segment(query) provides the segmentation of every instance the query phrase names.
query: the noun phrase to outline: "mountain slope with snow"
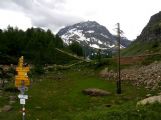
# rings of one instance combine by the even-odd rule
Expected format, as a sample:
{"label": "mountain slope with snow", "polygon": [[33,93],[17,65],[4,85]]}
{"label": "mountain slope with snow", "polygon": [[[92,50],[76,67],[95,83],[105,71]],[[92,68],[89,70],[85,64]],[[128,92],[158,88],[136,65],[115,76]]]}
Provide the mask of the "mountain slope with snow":
{"label": "mountain slope with snow", "polygon": [[[73,42],[71,41],[76,41],[80,43],[83,46],[99,49],[115,49],[117,46],[117,41],[116,36],[112,35],[108,30],[107,28],[94,21],[89,21],[85,22],[82,22],[69,26],[66,27],[61,29],[58,33],[58,34],[63,40],[66,44],[69,44]],[[130,41],[124,38],[125,39],[121,39],[121,48],[123,48],[128,47],[126,46],[130,44]],[[126,44],[124,43],[127,42]]]}

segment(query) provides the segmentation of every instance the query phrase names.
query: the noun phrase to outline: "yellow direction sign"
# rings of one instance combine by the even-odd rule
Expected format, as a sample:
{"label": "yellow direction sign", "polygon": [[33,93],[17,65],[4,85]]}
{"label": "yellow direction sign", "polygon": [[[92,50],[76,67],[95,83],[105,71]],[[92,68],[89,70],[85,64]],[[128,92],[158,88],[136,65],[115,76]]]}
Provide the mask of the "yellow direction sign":
{"label": "yellow direction sign", "polygon": [[27,74],[29,71],[29,66],[25,66],[23,65],[24,63],[24,59],[22,55],[19,59],[18,67],[16,67],[16,70],[18,74],[15,76],[15,86],[18,87],[25,86],[29,86],[30,84],[30,82]]}

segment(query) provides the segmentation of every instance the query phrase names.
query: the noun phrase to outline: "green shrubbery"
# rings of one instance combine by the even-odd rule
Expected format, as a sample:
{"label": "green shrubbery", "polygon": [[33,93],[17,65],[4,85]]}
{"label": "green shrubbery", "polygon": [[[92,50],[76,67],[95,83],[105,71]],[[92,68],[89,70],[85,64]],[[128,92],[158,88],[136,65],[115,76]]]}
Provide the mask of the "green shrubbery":
{"label": "green shrubbery", "polygon": [[155,61],[161,61],[161,55],[160,54],[156,54],[156,55],[149,56],[142,61],[142,65],[148,65],[154,62]]}
{"label": "green shrubbery", "polygon": [[34,75],[41,75],[45,73],[44,67],[41,65],[35,65],[31,70],[29,74],[29,76]]}

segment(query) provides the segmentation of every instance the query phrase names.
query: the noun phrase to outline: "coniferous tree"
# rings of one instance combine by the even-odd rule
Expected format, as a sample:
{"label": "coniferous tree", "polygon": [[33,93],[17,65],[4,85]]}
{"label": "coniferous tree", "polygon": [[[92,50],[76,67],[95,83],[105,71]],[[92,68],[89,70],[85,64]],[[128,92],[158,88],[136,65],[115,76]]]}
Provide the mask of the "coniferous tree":
{"label": "coniferous tree", "polygon": [[79,56],[83,56],[83,49],[81,45],[77,42],[72,42],[69,46],[69,48],[71,51]]}
{"label": "coniferous tree", "polygon": [[[49,62],[50,63],[54,63],[55,47],[59,48],[63,48],[63,42],[61,38],[58,35],[54,36],[50,30],[48,30],[46,31],[40,28],[29,28],[25,31],[17,29],[19,28],[14,28],[10,26],[7,26],[9,27],[5,30],[0,30],[0,58],[7,56],[16,60],[16,62],[18,58],[23,55],[26,59],[28,62],[35,63],[44,64]],[[4,59],[2,62],[0,59],[0,63],[5,62]],[[7,57],[6,63],[7,62],[9,61]],[[12,59],[11,60],[12,62]]]}

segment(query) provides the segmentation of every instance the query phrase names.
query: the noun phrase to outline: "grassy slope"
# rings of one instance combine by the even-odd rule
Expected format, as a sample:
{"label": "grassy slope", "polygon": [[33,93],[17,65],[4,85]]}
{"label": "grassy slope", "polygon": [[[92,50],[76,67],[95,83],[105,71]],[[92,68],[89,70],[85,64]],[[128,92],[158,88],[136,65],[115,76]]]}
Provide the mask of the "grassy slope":
{"label": "grassy slope", "polygon": [[121,51],[121,55],[124,56],[129,56],[140,55],[149,54],[161,52],[161,44],[160,44],[157,42],[147,42],[143,43],[135,42],[133,43],[127,48]]}
{"label": "grassy slope", "polygon": [[[56,49],[54,53],[55,58],[54,56],[53,59],[51,62],[57,64],[67,64],[75,62],[81,60],[71,55],[68,55],[71,53],[66,54],[68,53],[61,52],[61,51]],[[11,56],[4,54],[0,54],[0,64],[17,64],[17,62],[18,58],[15,56]],[[35,58],[26,58],[26,56],[24,56],[26,61],[29,63],[32,63],[32,65]],[[44,60],[43,62],[45,62]]]}
{"label": "grassy slope", "polygon": [[55,54],[56,58],[55,56],[54,60],[56,63],[57,64],[68,64],[72,62],[79,61],[78,59],[67,54],[59,51],[57,50],[56,49]]}
{"label": "grassy slope", "polygon": [[[96,75],[94,71],[87,69],[81,69],[77,68],[77,69],[65,71],[50,72],[48,75],[38,79],[35,79],[36,82],[32,85],[28,92],[29,96],[29,100],[27,100],[26,109],[27,107],[27,119],[32,120],[109,120],[124,120],[129,119],[129,115],[134,120],[143,120],[147,118],[157,118],[154,120],[159,120],[156,116],[161,117],[159,115],[161,111],[161,106],[158,105],[153,107],[145,108],[141,108],[139,114],[135,106],[136,105],[136,101],[140,99],[148,93],[143,89],[137,89],[129,84],[125,83],[124,82],[122,86],[123,90],[123,95],[115,95],[116,87],[114,81],[108,81],[100,78]],[[84,88],[94,87],[104,89],[110,91],[112,95],[104,97],[92,97],[84,95],[81,92]],[[12,111],[4,113],[5,112],[0,112],[0,120],[21,120],[21,115],[19,101],[14,104],[14,108]],[[2,105],[4,101],[0,101],[0,108]],[[109,109],[106,105],[112,105]]]}

